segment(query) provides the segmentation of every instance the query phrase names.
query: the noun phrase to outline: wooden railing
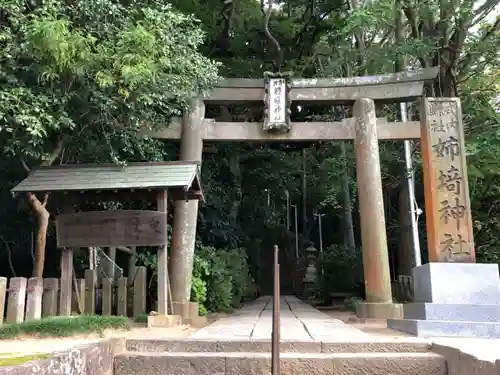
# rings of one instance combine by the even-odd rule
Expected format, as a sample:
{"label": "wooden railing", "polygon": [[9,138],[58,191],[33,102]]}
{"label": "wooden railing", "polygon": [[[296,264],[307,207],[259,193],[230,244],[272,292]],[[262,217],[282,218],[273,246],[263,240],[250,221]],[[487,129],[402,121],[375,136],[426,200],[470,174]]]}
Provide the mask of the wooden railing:
{"label": "wooden railing", "polygon": [[[73,279],[72,308],[73,313],[91,315],[97,314],[96,306],[100,306],[99,312],[103,315],[116,315],[137,317],[146,313],[146,267],[137,267],[135,275],[130,281],[128,277],[121,277],[114,279],[103,279],[98,282],[97,271],[93,270],[86,270],[84,279]],[[46,317],[59,315],[59,290],[60,280],[56,278],[32,278],[16,277],[8,279],[0,276],[0,323],[20,323],[24,321],[36,320]]]}

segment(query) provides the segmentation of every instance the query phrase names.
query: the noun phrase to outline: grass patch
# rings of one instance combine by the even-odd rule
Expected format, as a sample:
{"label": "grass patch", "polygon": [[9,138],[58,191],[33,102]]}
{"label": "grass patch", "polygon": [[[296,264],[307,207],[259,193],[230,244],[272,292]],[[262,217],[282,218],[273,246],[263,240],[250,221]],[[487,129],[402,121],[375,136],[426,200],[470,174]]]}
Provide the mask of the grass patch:
{"label": "grass patch", "polygon": [[18,366],[31,361],[38,360],[46,359],[51,357],[51,355],[47,353],[35,353],[33,354],[29,354],[17,356],[0,358],[0,367],[14,366]]}
{"label": "grass patch", "polygon": [[0,339],[10,339],[22,336],[53,337],[66,337],[81,334],[96,333],[101,333],[107,329],[119,329],[128,330],[132,327],[127,317],[115,316],[81,315],[83,316],[65,317],[50,317],[39,320],[26,322],[17,324],[8,324],[0,326]]}
{"label": "grass patch", "polygon": [[148,321],[148,314],[142,314],[134,318],[134,322],[137,323],[147,323]]}

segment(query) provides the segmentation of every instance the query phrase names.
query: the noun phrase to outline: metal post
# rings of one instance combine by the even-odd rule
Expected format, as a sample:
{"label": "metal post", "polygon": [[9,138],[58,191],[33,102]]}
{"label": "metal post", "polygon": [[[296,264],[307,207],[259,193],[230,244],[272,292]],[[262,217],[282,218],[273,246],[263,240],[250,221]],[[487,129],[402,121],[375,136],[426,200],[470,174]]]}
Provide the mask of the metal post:
{"label": "metal post", "polygon": [[[319,250],[321,259],[322,259],[323,253],[323,248],[322,229],[322,216],[326,215],[324,214],[315,214],[313,215],[318,217],[319,235]],[[325,274],[324,273],[323,268],[323,264],[321,264],[321,275]]]}
{"label": "metal post", "polygon": [[298,264],[299,259],[299,255],[298,236],[298,220],[297,205],[292,205],[290,206],[294,207],[294,212],[295,238],[295,250],[296,260]]}
{"label": "metal post", "polygon": [[286,222],[287,230],[290,230],[290,198],[289,191],[287,190],[285,190],[286,202]]}
{"label": "metal post", "polygon": [[303,148],[302,152],[303,164],[302,188],[302,232],[303,236],[306,233],[307,229],[307,150]]}
{"label": "metal post", "polygon": [[279,250],[277,245],[274,245],[274,269],[273,292],[273,310],[272,333],[272,341],[271,364],[272,368],[271,375],[279,375],[280,371],[280,302],[280,284],[279,261]]}
{"label": "metal post", "polygon": [[[412,162],[411,149],[412,146],[410,140],[404,140],[404,147],[406,170],[406,176],[407,180],[410,210],[409,212],[411,224],[413,243],[414,262],[416,268],[422,264],[421,257],[418,227],[418,218],[417,220],[418,213],[416,212],[414,182],[414,175]],[[401,122],[407,122],[407,103],[401,103],[400,107],[401,109]]]}
{"label": "metal post", "polygon": [[267,193],[267,206],[270,207],[270,191],[269,189],[265,189],[265,190]]}

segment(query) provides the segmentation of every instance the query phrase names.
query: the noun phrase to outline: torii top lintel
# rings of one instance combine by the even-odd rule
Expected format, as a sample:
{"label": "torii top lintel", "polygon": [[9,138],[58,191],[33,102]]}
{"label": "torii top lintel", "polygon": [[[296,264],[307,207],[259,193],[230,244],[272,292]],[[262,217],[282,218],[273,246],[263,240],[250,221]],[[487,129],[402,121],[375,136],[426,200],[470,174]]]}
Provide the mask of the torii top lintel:
{"label": "torii top lintel", "polygon": [[[383,75],[341,78],[315,78],[311,79],[295,78],[291,79],[291,100],[302,102],[308,101],[325,102],[351,102],[361,98],[368,98],[381,101],[392,101],[411,100],[422,96],[424,82],[435,79],[438,73],[438,67],[427,68]],[[208,103],[216,102],[263,101],[265,93],[264,79],[232,78],[219,82],[215,87],[203,100]]]}

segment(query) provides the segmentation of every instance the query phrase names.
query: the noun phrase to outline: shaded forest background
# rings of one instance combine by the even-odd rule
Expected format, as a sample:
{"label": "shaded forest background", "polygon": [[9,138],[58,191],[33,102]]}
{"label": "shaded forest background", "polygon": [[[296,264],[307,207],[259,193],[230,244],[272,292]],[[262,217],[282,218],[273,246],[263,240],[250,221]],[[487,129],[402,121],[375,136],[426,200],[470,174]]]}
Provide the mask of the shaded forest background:
{"label": "shaded forest background", "polygon": [[[64,203],[49,196],[12,197],[8,191],[27,175],[31,168],[58,163],[115,162],[177,159],[178,143],[137,137],[137,130],[142,126],[163,127],[182,112],[191,97],[209,89],[221,77],[261,78],[264,71],[273,69],[277,51],[263,31],[267,5],[254,0],[118,1],[114,0],[38,1],[0,0],[0,171],[0,274],[4,276],[35,276],[56,277],[60,274],[53,219]],[[500,32],[499,1],[449,0],[292,0],[276,2],[268,26],[283,50],[283,70],[292,71],[295,77],[350,76],[382,74],[412,68],[440,66],[439,78],[425,89],[428,95],[461,97],[467,141],[470,195],[478,262],[498,263],[500,256],[497,240],[500,233]],[[200,207],[192,297],[210,311],[237,307],[243,297],[270,290],[270,265],[272,245],[279,244],[287,278],[282,281],[284,294],[298,289],[294,281],[304,270],[304,261],[297,271],[293,266],[295,247],[293,209],[290,229],[286,224],[286,194],[297,210],[300,253],[302,257],[308,240],[319,246],[317,212],[322,214],[325,278],[321,282],[321,295],[337,292],[361,293],[363,283],[358,218],[353,142],[333,142],[281,144],[215,143],[204,148],[202,178],[207,202]],[[380,142],[381,160],[392,278],[410,273],[412,265],[412,241],[408,215],[409,206],[402,142]],[[207,117],[232,121],[260,121],[260,108],[244,106],[207,106]],[[292,121],[340,119],[349,115],[350,108],[310,105],[292,113]],[[413,143],[417,204],[424,209],[418,141]],[[139,261],[149,267],[154,278],[155,260],[154,249],[141,249]],[[75,269],[78,275],[89,265],[87,248],[76,252]],[[425,211],[418,221],[423,258],[426,262]],[[379,106],[380,116],[398,119],[397,105]],[[104,207],[119,207],[120,202],[94,202]],[[118,265],[126,265],[126,259],[117,258]]]}

